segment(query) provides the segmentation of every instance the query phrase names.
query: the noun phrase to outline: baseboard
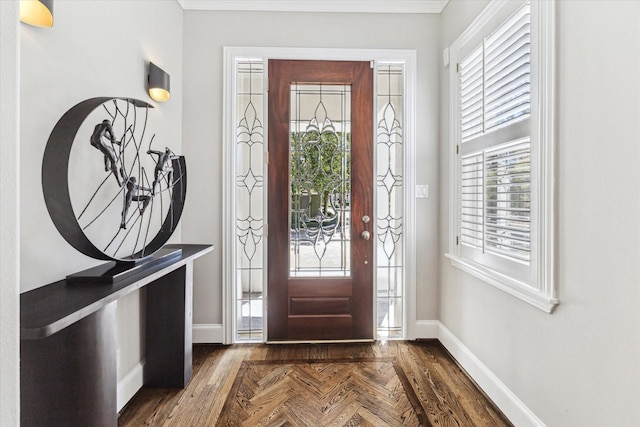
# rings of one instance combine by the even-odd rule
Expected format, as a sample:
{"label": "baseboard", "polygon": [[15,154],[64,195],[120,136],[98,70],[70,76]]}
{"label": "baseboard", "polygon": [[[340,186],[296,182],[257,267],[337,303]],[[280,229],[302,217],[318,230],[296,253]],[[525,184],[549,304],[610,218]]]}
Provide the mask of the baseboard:
{"label": "baseboard", "polygon": [[117,388],[117,411],[119,412],[137,392],[144,385],[144,367],[145,361],[143,360],[136,365],[122,380],[118,381]]}
{"label": "baseboard", "polygon": [[439,332],[441,324],[438,320],[419,320],[416,321],[411,335],[416,339],[439,339]]}
{"label": "baseboard", "polygon": [[192,337],[193,343],[208,343],[206,344],[215,343],[223,343],[223,326],[220,324],[194,324],[192,330]]}
{"label": "baseboard", "polygon": [[449,330],[441,323],[441,322],[437,321],[439,333],[437,338],[473,379],[503,412],[514,425],[525,427],[546,427],[544,423],[478,358]]}

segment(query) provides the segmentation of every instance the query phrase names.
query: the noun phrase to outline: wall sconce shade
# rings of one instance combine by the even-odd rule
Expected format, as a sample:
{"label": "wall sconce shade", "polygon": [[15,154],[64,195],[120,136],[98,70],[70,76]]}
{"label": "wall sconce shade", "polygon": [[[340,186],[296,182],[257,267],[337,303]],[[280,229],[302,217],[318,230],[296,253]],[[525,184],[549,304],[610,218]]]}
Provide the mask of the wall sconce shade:
{"label": "wall sconce shade", "polygon": [[27,24],[39,27],[53,27],[53,0],[20,0],[20,20]]}
{"label": "wall sconce shade", "polygon": [[158,102],[167,102],[170,98],[170,75],[154,64],[150,62],[149,67],[148,81],[149,87],[148,91],[151,98]]}

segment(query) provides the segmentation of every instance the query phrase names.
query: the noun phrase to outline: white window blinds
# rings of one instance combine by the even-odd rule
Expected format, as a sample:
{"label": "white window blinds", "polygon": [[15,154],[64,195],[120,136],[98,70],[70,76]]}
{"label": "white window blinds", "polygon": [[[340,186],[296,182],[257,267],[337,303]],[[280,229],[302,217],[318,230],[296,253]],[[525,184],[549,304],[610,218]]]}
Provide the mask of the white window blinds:
{"label": "white window blinds", "polygon": [[524,262],[530,261],[531,226],[531,178],[530,141],[526,139],[509,145],[461,157],[460,244],[486,252]]}
{"label": "white window blinds", "polygon": [[513,131],[493,132],[529,118],[531,108],[530,23],[530,6],[527,2],[459,63],[460,162],[459,191],[459,243],[470,249],[482,254],[478,260],[487,255],[526,264],[531,261],[531,144],[528,126],[515,127]]}
{"label": "white window blinds", "polygon": [[460,67],[460,119],[462,140],[465,141],[476,135],[481,134],[484,130],[484,87],[483,56],[483,46],[480,46],[461,62]]}
{"label": "white window blinds", "polygon": [[461,243],[471,247],[481,249],[483,248],[484,214],[484,204],[483,197],[484,189],[483,170],[484,168],[483,153],[461,157],[461,194],[460,237]]}
{"label": "white window blinds", "polygon": [[530,260],[530,249],[531,235],[530,231],[531,197],[530,184],[531,180],[530,141],[527,139],[514,145],[485,153],[484,166],[486,175],[484,183],[484,199],[485,247],[487,252],[527,262]]}
{"label": "white window blinds", "polygon": [[459,64],[460,84],[460,121],[462,142],[465,142],[481,134],[506,125],[517,119],[528,117],[530,110],[530,41],[531,37],[530,18],[530,5],[526,4],[498,29],[484,40],[482,44],[463,59]]}

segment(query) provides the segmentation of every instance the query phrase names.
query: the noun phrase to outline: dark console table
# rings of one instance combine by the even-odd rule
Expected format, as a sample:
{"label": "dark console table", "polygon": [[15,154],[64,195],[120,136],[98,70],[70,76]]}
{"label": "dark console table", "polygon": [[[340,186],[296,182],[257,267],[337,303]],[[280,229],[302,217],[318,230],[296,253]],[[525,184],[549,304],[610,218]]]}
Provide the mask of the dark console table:
{"label": "dark console table", "polygon": [[85,283],[81,280],[59,281],[20,295],[21,311],[21,426],[117,426],[116,314],[116,300],[143,287],[147,288],[146,327],[146,361],[144,375],[145,386],[171,387],[184,387],[192,376],[192,323],[193,261],[213,249],[211,245],[183,245],[165,245],[169,249],[181,249],[181,253],[168,259],[136,267],[133,274],[109,284]]}

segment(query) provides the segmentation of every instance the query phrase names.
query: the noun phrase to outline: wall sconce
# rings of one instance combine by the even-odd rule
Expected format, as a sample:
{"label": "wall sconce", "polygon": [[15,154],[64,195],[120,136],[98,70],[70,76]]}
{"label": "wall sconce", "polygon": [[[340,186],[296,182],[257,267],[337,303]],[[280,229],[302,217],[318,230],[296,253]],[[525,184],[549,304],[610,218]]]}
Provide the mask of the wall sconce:
{"label": "wall sconce", "polygon": [[53,27],[53,0],[20,0],[20,20],[27,24],[39,27]]}
{"label": "wall sconce", "polygon": [[149,83],[148,91],[151,98],[158,102],[167,102],[170,98],[170,75],[154,64],[150,62],[149,64],[148,85]]}

